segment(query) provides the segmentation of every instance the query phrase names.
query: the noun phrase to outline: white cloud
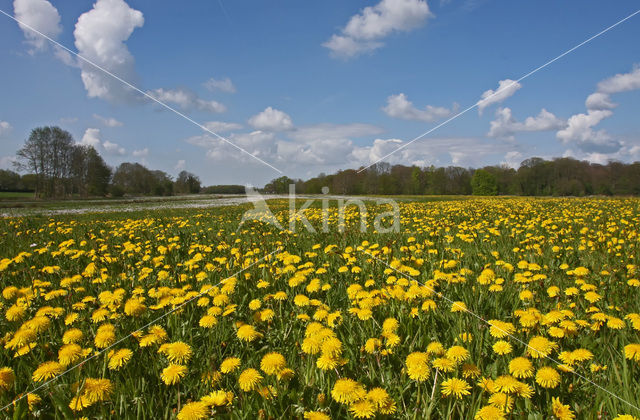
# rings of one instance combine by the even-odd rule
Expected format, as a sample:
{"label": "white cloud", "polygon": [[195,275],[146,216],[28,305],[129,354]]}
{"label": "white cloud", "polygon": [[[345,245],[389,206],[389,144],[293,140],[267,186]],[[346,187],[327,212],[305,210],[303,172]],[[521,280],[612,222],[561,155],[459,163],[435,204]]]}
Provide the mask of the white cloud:
{"label": "white cloud", "polygon": [[481,100],[477,102],[478,112],[481,116],[484,109],[493,104],[502,102],[511,96],[523,86],[519,82],[509,79],[499,81],[498,87],[495,91],[490,89],[484,92],[481,96]]}
{"label": "white cloud", "polygon": [[[134,58],[128,49],[125,43],[136,28],[144,26],[144,18],[141,12],[132,8],[122,0],[97,0],[92,9],[79,17],[74,30],[75,44],[79,54],[119,77],[131,83],[135,82],[136,76],[134,65]],[[134,91],[128,88],[124,84],[85,62],[80,60],[81,74],[82,80],[89,96],[117,102],[121,101],[132,100],[137,97]]]}
{"label": "white cloud", "polygon": [[206,112],[213,113],[221,113],[226,111],[226,107],[222,104],[213,100],[209,101],[199,98],[197,94],[185,88],[169,89],[158,88],[147,92],[147,93],[155,98],[159,101],[164,103],[177,105],[185,110],[190,110],[195,109]]}
{"label": "white cloud", "polygon": [[519,168],[520,164],[521,163],[523,159],[523,155],[521,152],[513,150],[506,153],[504,159],[502,163],[507,165],[512,168]]}
{"label": "white cloud", "polygon": [[291,117],[284,112],[268,106],[265,110],[251,117],[248,122],[251,126],[259,130],[273,131],[276,132],[289,130],[293,128],[293,123]]}
{"label": "white cloud", "polygon": [[103,141],[101,138],[101,134],[99,129],[95,128],[87,128],[80,142],[80,144],[91,146],[97,149],[101,146],[108,154],[122,156],[126,154],[126,150],[118,144],[110,141]]}
{"label": "white cloud", "polygon": [[373,125],[360,123],[340,124],[323,123],[320,124],[298,127],[287,133],[287,136],[297,141],[304,142],[315,142],[321,140],[347,140],[351,138],[358,138],[366,136],[375,135],[379,134],[383,132],[382,128]]}
{"label": "white cloud", "polygon": [[117,155],[122,156],[126,154],[126,150],[122,147],[116,143],[115,143],[108,141],[104,141],[102,145],[106,152],[113,155]]}
{"label": "white cloud", "polygon": [[87,128],[82,138],[80,143],[84,145],[93,146],[91,147],[97,148],[101,143],[100,134],[100,130],[96,128]]}
{"label": "white cloud", "polygon": [[240,124],[231,122],[215,121],[204,122],[203,124],[207,129],[213,132],[217,133],[238,130],[242,129],[244,127]]}
{"label": "white cloud", "polygon": [[147,157],[149,154],[149,149],[147,148],[143,148],[145,149],[135,150],[131,154],[135,157]]}
{"label": "white cloud", "polygon": [[618,105],[613,103],[610,97],[611,94],[640,89],[640,66],[634,66],[634,69],[628,73],[617,74],[598,83],[596,92],[590,94],[585,103],[588,110],[596,110],[613,109]]}
{"label": "white cloud", "polygon": [[401,93],[396,95],[392,95],[387,98],[387,105],[381,109],[390,117],[411,120],[430,122],[436,121],[450,116],[458,110],[458,105],[454,104],[452,109],[428,105],[423,109],[416,108],[411,101],[409,101],[404,93]]}
{"label": "white cloud", "polygon": [[423,25],[432,14],[426,1],[422,0],[381,0],[378,4],[366,7],[359,13],[351,17],[349,21],[339,34],[334,34],[323,46],[329,49],[333,57],[348,58],[353,57],[363,53],[372,51],[384,45],[381,40],[395,32],[409,31]]}
{"label": "white cloud", "polygon": [[97,114],[93,114],[93,117],[103,123],[105,126],[110,127],[119,127],[123,126],[123,123],[114,118],[110,117],[109,118],[101,116]]}
{"label": "white cloud", "polygon": [[552,113],[543,108],[536,117],[527,117],[524,122],[518,122],[512,115],[510,108],[499,108],[496,112],[496,119],[490,122],[490,130],[487,135],[490,137],[496,137],[513,139],[513,135],[518,132],[554,131],[566,127],[567,123],[563,120],[557,117]]}
{"label": "white cloud", "polygon": [[180,161],[179,159],[174,167],[174,170],[181,170],[185,168],[186,166],[186,161],[182,159]]}
{"label": "white cloud", "polygon": [[0,121],[0,137],[2,137],[8,134],[12,131],[12,128],[11,124],[5,121]]}
{"label": "white cloud", "polygon": [[226,77],[226,78],[218,80],[213,78],[211,78],[204,83],[205,88],[211,91],[215,91],[218,90],[224,92],[231,93],[235,93],[236,89],[233,83],[230,78]]}
{"label": "white cloud", "polygon": [[18,23],[27,41],[33,48],[32,53],[38,50],[44,50],[49,42],[43,37],[29,29],[25,24],[33,28],[52,39],[56,39],[63,29],[60,23],[60,16],[57,9],[48,0],[14,0],[14,10],[15,18],[23,23]]}
{"label": "white cloud", "polygon": [[609,110],[588,110],[586,114],[582,113],[571,116],[567,123],[567,127],[557,132],[556,137],[566,144],[574,143],[584,152],[612,153],[620,149],[621,143],[615,140],[604,130],[593,130],[592,127],[614,114]]}
{"label": "white cloud", "polygon": [[609,94],[601,92],[595,92],[588,96],[585,102],[585,105],[588,110],[599,110],[612,109],[618,105],[612,102]]}
{"label": "white cloud", "polygon": [[596,91],[604,93],[611,94],[640,89],[640,66],[634,66],[634,69],[630,73],[617,74],[598,83]]}
{"label": "white cloud", "polygon": [[7,169],[14,170],[15,168],[14,163],[18,161],[18,158],[15,156],[4,156],[0,157],[0,169]]}

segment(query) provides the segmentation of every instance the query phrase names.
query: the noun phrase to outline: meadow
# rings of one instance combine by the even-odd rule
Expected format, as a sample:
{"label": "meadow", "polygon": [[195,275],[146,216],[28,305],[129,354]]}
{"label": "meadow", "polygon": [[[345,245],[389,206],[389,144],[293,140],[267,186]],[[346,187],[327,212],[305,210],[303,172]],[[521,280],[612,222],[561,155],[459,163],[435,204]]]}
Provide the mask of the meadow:
{"label": "meadow", "polygon": [[[400,202],[400,232],[377,233],[372,218],[389,208],[368,201],[367,230],[361,232],[361,217],[356,207],[350,207],[343,222],[334,206],[328,210],[328,231],[319,230],[324,213],[318,204],[305,212],[317,232],[308,232],[299,223],[294,231],[278,229],[266,222],[252,221],[238,225],[248,204],[224,207],[10,217],[0,219],[0,392],[1,418],[145,418],[312,419],[374,418],[387,419],[640,419],[640,270],[639,263],[640,199],[479,198],[475,199]],[[288,202],[274,199],[269,206],[283,225],[289,226]]]}

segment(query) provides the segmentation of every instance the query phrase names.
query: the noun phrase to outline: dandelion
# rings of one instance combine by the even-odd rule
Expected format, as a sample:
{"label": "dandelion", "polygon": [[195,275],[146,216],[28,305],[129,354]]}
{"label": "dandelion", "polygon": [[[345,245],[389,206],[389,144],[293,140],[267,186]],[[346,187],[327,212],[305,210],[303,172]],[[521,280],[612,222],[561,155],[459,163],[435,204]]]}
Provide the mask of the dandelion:
{"label": "dandelion", "polygon": [[337,380],[332,389],[331,395],[336,402],[344,404],[351,404],[366,398],[366,392],[363,386],[354,380],[347,378],[343,378]]}
{"label": "dandelion", "polygon": [[257,332],[253,326],[249,325],[244,325],[239,328],[238,327],[237,336],[238,338],[243,341],[249,342],[253,341],[261,336],[261,334]]}
{"label": "dandelion", "polygon": [[460,362],[465,360],[469,358],[469,351],[463,347],[459,346],[453,346],[447,350],[446,355],[447,358],[452,360],[456,362]]}
{"label": "dandelion", "polygon": [[551,367],[542,367],[537,371],[535,379],[537,383],[541,386],[545,388],[555,388],[560,382],[560,374],[556,370]]}
{"label": "dandelion", "polygon": [[415,352],[408,355],[405,361],[408,376],[413,380],[420,382],[422,382],[429,378],[430,374],[430,369],[428,363],[428,354],[420,352]]}
{"label": "dandelion", "polygon": [[533,376],[533,365],[530,360],[523,357],[518,357],[511,360],[509,364],[509,371],[514,377],[522,379],[525,378],[529,378]]}
{"label": "dandelion", "polygon": [[133,354],[131,350],[125,348],[118,350],[112,354],[109,359],[108,368],[111,370],[117,370],[127,364],[131,358]]}
{"label": "dandelion", "polygon": [[199,420],[209,418],[209,411],[207,406],[203,402],[197,401],[195,402],[191,402],[184,405],[178,414],[177,417],[178,420]]}
{"label": "dandelion", "polygon": [[306,420],[331,420],[330,416],[322,412],[318,411],[305,411],[302,417]]}
{"label": "dandelion", "polygon": [[569,405],[563,405],[557,397],[552,397],[552,411],[554,416],[559,420],[571,420],[575,418],[575,415],[570,408]]}
{"label": "dandelion", "polygon": [[54,361],[51,361],[40,364],[39,367],[32,373],[32,378],[34,382],[42,382],[50,379],[58,375],[63,372],[63,366],[59,363]]}
{"label": "dandelion", "polygon": [[637,344],[630,344],[625,346],[624,348],[625,358],[629,360],[634,360],[632,361],[640,362],[640,343],[635,343]]}
{"label": "dandelion", "polygon": [[528,351],[532,358],[543,358],[549,356],[558,345],[541,336],[537,336],[532,338],[529,342],[528,347]]}
{"label": "dandelion", "polygon": [[13,370],[9,367],[2,367],[0,370],[0,391],[4,390],[8,390],[13,384],[15,380],[15,374]]}
{"label": "dandelion", "polygon": [[508,354],[512,352],[512,348],[511,344],[506,341],[502,340],[498,340],[492,347],[494,352],[499,355],[504,355]]}
{"label": "dandelion", "polygon": [[272,352],[267,354],[262,358],[260,368],[268,375],[275,375],[277,374],[286,367],[286,361],[283,355],[276,352]]}
{"label": "dandelion", "polygon": [[441,387],[441,392],[443,396],[447,397],[452,395],[459,400],[462,396],[470,394],[469,390],[471,388],[466,381],[456,378],[452,378],[446,380],[442,382]]}
{"label": "dandelion", "polygon": [[240,387],[243,391],[248,392],[253,390],[257,388],[262,378],[258,371],[252,368],[250,368],[245,370],[239,375],[238,379],[238,383]]}
{"label": "dandelion", "polygon": [[164,344],[159,348],[158,353],[164,354],[170,362],[178,364],[183,364],[187,363],[191,358],[193,353],[191,347],[187,344],[181,341],[177,341],[172,343]]}
{"label": "dandelion", "polygon": [[474,417],[475,420],[505,420],[506,418],[503,411],[499,408],[494,406],[489,405],[483,407],[477,411]]}
{"label": "dandelion", "polygon": [[82,349],[80,345],[74,344],[66,344],[59,349],[58,354],[58,360],[60,364],[64,367],[68,366],[76,361],[81,358],[82,354]]}
{"label": "dandelion", "polygon": [[108,399],[113,390],[113,385],[109,379],[99,378],[86,378],[83,389],[83,395],[86,400],[91,404]]}
{"label": "dandelion", "polygon": [[161,378],[166,385],[173,385],[179,383],[184,376],[186,375],[187,371],[187,367],[185,366],[171,363],[168,367],[164,368],[161,374]]}
{"label": "dandelion", "polygon": [[224,359],[220,366],[220,371],[224,374],[230,373],[231,372],[235,370],[239,367],[241,362],[239,358],[233,357],[229,357],[225,359]]}
{"label": "dandelion", "polygon": [[369,418],[373,418],[375,414],[375,405],[370,401],[366,399],[353,403],[349,407],[349,412],[356,418],[363,418],[367,419]]}

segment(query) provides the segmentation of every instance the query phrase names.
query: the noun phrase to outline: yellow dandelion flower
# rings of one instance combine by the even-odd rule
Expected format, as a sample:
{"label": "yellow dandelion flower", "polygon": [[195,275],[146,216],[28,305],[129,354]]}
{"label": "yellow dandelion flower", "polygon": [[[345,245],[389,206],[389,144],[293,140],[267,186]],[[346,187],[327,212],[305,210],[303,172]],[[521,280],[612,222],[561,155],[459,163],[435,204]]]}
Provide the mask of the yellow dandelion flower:
{"label": "yellow dandelion flower", "polygon": [[541,386],[545,388],[555,388],[560,382],[560,375],[554,368],[550,367],[543,367],[537,370],[535,379],[537,383]]}
{"label": "yellow dandelion flower", "polygon": [[472,389],[467,382],[461,379],[455,378],[451,378],[442,382],[441,387],[441,392],[443,396],[447,397],[453,395],[457,399],[463,398],[462,396],[470,394],[469,389]]}
{"label": "yellow dandelion flower", "polygon": [[428,362],[429,361],[429,357],[427,353],[419,352],[415,352],[410,354],[406,357],[405,364],[407,369],[407,373],[410,379],[420,382],[422,382],[429,378],[430,374],[430,370]]}
{"label": "yellow dandelion flower", "polygon": [[286,367],[286,360],[282,354],[276,352],[272,352],[267,354],[262,358],[260,366],[263,371],[268,375],[275,375],[277,374]]}
{"label": "yellow dandelion flower", "polygon": [[131,358],[133,354],[131,350],[124,348],[125,349],[120,349],[116,351],[110,356],[108,366],[109,370],[117,370],[127,364]]}
{"label": "yellow dandelion flower", "polygon": [[362,385],[351,379],[347,378],[343,378],[337,380],[332,389],[331,394],[332,398],[339,403],[346,404],[352,404],[358,401],[363,400],[366,396],[366,391]]}
{"label": "yellow dandelion flower", "polygon": [[63,367],[60,363],[53,361],[41,363],[39,366],[32,374],[32,378],[34,382],[42,382],[50,379],[58,375],[63,372]]}
{"label": "yellow dandelion flower", "polygon": [[168,367],[164,368],[161,374],[161,378],[166,385],[173,385],[179,383],[184,376],[186,375],[187,371],[187,367],[185,366],[171,363]]}
{"label": "yellow dandelion flower", "polygon": [[209,418],[209,409],[203,402],[197,401],[185,404],[177,415],[177,420],[199,420]]}
{"label": "yellow dandelion flower", "polygon": [[569,405],[563,405],[557,397],[552,397],[552,411],[554,416],[559,420],[571,420],[575,418],[575,415],[570,408]]}
{"label": "yellow dandelion flower", "polygon": [[248,392],[253,390],[257,388],[261,381],[262,377],[256,369],[250,368],[245,370],[239,375],[238,379],[238,383],[240,387],[243,391]]}

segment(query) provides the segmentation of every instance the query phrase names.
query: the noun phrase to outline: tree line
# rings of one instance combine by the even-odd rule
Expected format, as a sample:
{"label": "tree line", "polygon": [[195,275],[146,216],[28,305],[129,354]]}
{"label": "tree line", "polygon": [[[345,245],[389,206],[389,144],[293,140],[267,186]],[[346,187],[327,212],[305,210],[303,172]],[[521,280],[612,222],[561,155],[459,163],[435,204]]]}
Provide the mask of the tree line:
{"label": "tree line", "polygon": [[[382,162],[364,170],[342,170],[330,175],[322,174],[307,180],[294,180],[285,176],[273,180],[265,185],[262,192],[287,194],[290,184],[295,184],[297,193],[320,194],[326,186],[332,194],[363,195],[507,195],[540,196],[630,195],[640,195],[640,161],[628,164],[615,161],[600,164],[568,158],[557,158],[550,160],[534,157],[523,161],[517,170],[506,165],[488,166],[477,169],[454,166],[442,167],[425,167],[397,165]],[[35,191],[37,197],[67,198],[71,197],[141,195],[167,195],[189,193],[214,193],[243,194],[245,189],[243,185],[218,185],[202,188],[199,177],[187,171],[182,171],[175,180],[164,171],[149,169],[138,163],[123,162],[116,169],[109,167],[94,147],[76,143],[70,133],[57,127],[40,127],[32,130],[24,145],[17,153],[16,169],[27,173],[21,174],[8,170],[0,170],[0,191]]]}
{"label": "tree line", "polygon": [[171,195],[177,193],[199,193],[201,188],[200,178],[187,171],[182,171],[175,180],[168,174],[162,171],[149,169],[138,163],[123,163],[114,169],[107,164],[94,147],[76,143],[70,133],[58,127],[39,127],[32,130],[24,145],[17,153],[16,169],[27,173],[23,175],[10,170],[0,170],[0,191],[33,191],[38,198],[60,198],[102,196],[110,195],[117,197],[127,194],[134,195]]}
{"label": "tree line", "polygon": [[600,164],[568,158],[557,158],[550,160],[534,157],[523,161],[517,170],[506,165],[488,166],[477,169],[453,166],[443,167],[425,167],[398,165],[392,165],[383,162],[361,171],[352,169],[342,170],[330,175],[323,174],[305,181],[281,177],[273,180],[264,187],[264,193],[288,193],[288,184],[295,183],[297,193],[318,194],[322,193],[322,188],[326,186],[332,194],[365,195],[497,195],[554,196],[617,195],[640,195],[640,161],[629,164],[613,161],[606,164]]}

